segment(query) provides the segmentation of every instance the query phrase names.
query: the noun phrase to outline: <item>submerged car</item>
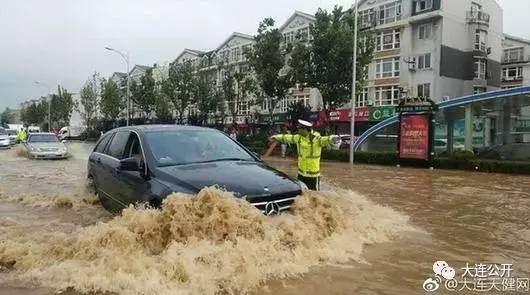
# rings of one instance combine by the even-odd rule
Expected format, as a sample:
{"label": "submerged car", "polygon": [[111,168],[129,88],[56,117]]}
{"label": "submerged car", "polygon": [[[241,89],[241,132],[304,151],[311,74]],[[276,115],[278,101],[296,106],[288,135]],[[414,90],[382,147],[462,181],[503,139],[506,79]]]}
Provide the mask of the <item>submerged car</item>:
{"label": "submerged car", "polygon": [[6,129],[0,127],[0,148],[10,148],[11,144],[9,136]]}
{"label": "submerged car", "polygon": [[24,144],[27,150],[28,157],[35,159],[63,159],[68,157],[68,150],[65,144],[59,141],[58,137],[52,133],[30,133],[27,138]]}
{"label": "submerged car", "polygon": [[268,166],[256,155],[237,142],[218,130],[198,127],[171,125],[151,125],[147,126],[121,127],[110,131],[99,139],[88,160],[88,176],[91,180],[103,206],[109,211],[118,212],[130,204],[147,203],[155,207],[160,207],[164,198],[174,192],[196,194],[204,187],[217,186],[233,193],[238,198],[244,198],[267,215],[273,215],[289,209],[296,197],[302,194],[303,184]]}

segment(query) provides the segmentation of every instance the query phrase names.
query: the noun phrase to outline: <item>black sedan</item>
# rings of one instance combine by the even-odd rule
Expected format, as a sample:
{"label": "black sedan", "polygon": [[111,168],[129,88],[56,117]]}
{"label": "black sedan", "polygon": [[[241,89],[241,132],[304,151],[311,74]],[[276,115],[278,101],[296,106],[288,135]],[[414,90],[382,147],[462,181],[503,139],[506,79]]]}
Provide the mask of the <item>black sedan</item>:
{"label": "black sedan", "polygon": [[88,176],[92,181],[103,206],[109,211],[118,212],[130,204],[147,203],[158,208],[165,197],[174,192],[195,194],[205,187],[216,185],[233,193],[237,197],[244,197],[265,214],[272,215],[289,209],[295,198],[302,193],[303,184],[268,166],[256,155],[223,133],[214,129],[173,125],[150,125],[146,126],[123,127],[112,130],[100,138],[89,158],[88,167]]}

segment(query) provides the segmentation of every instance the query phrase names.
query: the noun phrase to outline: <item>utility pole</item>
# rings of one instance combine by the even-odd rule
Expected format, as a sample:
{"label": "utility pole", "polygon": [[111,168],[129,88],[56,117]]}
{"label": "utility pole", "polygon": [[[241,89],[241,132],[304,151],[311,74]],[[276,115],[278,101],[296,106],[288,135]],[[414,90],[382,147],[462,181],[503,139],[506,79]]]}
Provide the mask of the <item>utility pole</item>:
{"label": "utility pole", "polygon": [[357,55],[357,46],[358,24],[358,0],[356,0],[354,6],[354,20],[355,26],[354,30],[353,47],[353,54],[352,77],[352,86],[351,103],[350,136],[350,164],[354,164],[354,155],[355,123],[356,96],[356,87]]}
{"label": "utility pole", "polygon": [[130,80],[129,72],[130,70],[130,56],[128,50],[124,53],[115,49],[109,47],[105,47],[106,50],[112,51],[120,55],[124,60],[126,64],[127,75],[126,86],[126,113],[127,111],[126,118],[126,126],[129,126],[130,110],[129,86]]}

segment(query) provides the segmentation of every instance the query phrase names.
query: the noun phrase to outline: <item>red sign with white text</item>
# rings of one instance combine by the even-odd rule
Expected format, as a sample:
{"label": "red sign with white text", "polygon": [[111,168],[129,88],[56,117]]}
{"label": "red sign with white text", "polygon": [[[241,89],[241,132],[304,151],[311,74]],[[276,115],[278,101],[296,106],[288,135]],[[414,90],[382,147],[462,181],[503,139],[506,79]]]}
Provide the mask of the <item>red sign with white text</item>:
{"label": "red sign with white text", "polygon": [[400,148],[399,152],[402,159],[416,159],[428,161],[429,157],[429,117],[425,115],[407,115],[401,117],[400,134]]}
{"label": "red sign with white text", "polygon": [[[332,122],[349,122],[351,117],[351,109],[339,109],[341,110],[330,111],[329,114],[329,120]],[[370,112],[368,107],[360,107],[355,109],[355,121],[360,122],[365,122],[369,121]]]}

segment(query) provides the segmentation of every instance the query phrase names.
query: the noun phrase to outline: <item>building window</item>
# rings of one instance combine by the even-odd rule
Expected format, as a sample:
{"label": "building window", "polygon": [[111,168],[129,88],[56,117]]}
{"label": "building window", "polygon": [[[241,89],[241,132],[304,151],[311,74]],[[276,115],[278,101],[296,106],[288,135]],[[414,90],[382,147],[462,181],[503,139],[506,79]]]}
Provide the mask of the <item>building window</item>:
{"label": "building window", "polygon": [[285,33],[284,34],[284,40],[285,44],[289,44],[295,41],[295,32],[293,31]]}
{"label": "building window", "polygon": [[485,80],[486,78],[486,65],[487,65],[485,60],[476,60],[474,66],[475,73],[474,74],[474,78],[477,79]]}
{"label": "building window", "polygon": [[418,56],[417,61],[418,59],[418,69],[427,69],[431,68],[431,54],[429,53],[426,54]]}
{"label": "building window", "polygon": [[517,62],[524,61],[524,48],[522,47],[518,48],[516,48],[508,49],[504,50],[504,62]]}
{"label": "building window", "polygon": [[269,111],[271,108],[271,100],[269,99],[264,99],[262,102],[262,110],[267,111]]}
{"label": "building window", "polygon": [[394,22],[401,19],[401,1],[395,1],[397,2],[390,3],[380,6],[379,11],[379,24],[384,24]]}
{"label": "building window", "polygon": [[522,80],[523,78],[523,68],[521,67],[513,67],[509,68],[504,68],[502,74],[502,80],[505,81],[515,81]]}
{"label": "building window", "polygon": [[428,24],[423,24],[418,27],[419,37],[419,39],[423,40],[430,39],[432,34],[432,23],[426,23]]}
{"label": "building window", "polygon": [[487,91],[486,87],[474,87],[474,94],[478,94],[483,93]]}
{"label": "building window", "polygon": [[357,107],[364,107],[368,105],[368,88],[363,88],[361,92],[361,93],[358,94],[356,104]]}
{"label": "building window", "polygon": [[376,78],[386,78],[399,77],[400,75],[400,60],[399,56],[394,58],[388,58],[384,59],[376,60]]}
{"label": "building window", "polygon": [[476,30],[475,37],[475,50],[486,52],[487,36],[487,31],[483,30]]}
{"label": "building window", "polygon": [[388,86],[386,87],[380,87],[376,88],[376,96],[375,105],[378,106],[389,106],[398,104],[399,101],[400,91],[398,86]]}
{"label": "building window", "polygon": [[376,37],[376,44],[375,51],[379,51],[396,49],[400,48],[400,31],[398,30],[388,30],[390,31],[385,31],[377,33]]}
{"label": "building window", "polygon": [[231,62],[237,62],[241,60],[241,48],[239,47],[235,47],[230,50],[230,58]]}
{"label": "building window", "polygon": [[361,28],[365,28],[372,27],[374,24],[375,26],[375,13],[374,9],[366,9],[368,10],[359,11],[359,15],[360,23]]}
{"label": "building window", "polygon": [[433,0],[418,0],[416,3],[416,12],[421,12],[429,10],[433,8]]}
{"label": "building window", "polygon": [[418,97],[423,98],[430,98],[430,83],[425,83],[423,84],[419,84],[417,87],[417,91]]}
{"label": "building window", "polygon": [[249,107],[250,105],[248,100],[245,100],[238,102],[238,106],[237,104],[238,109],[237,113],[240,115],[247,115],[250,113],[250,109]]}

